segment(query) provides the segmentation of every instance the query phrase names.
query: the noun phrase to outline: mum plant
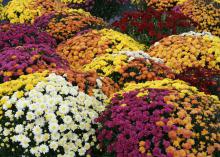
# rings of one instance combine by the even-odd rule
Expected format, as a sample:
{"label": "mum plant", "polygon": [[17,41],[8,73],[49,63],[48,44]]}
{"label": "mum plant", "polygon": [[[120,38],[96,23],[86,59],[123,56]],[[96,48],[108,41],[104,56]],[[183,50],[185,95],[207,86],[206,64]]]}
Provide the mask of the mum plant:
{"label": "mum plant", "polygon": [[[77,86],[73,86],[68,82],[66,81],[64,77],[54,74],[44,77],[42,81],[39,81],[37,76],[42,74],[32,74],[32,75],[23,76],[17,80],[8,82],[1,84],[1,92],[0,101],[2,108],[2,114],[0,126],[1,129],[0,134],[1,139],[0,141],[1,145],[0,150],[4,156],[10,155],[17,156],[46,156],[51,157],[56,156],[60,157],[67,156],[86,156],[90,148],[95,145],[96,141],[95,130],[98,126],[94,121],[103,110],[106,107],[94,97],[79,91]],[[11,93],[7,92],[6,85],[7,87],[17,83],[17,90]],[[31,78],[39,83],[34,85],[29,82],[29,89],[23,81],[28,82],[26,81]]]}
{"label": "mum plant", "polygon": [[187,156],[191,157],[200,156],[200,157],[211,156],[217,157],[220,151],[220,146],[218,141],[219,133],[218,117],[220,109],[220,100],[215,96],[211,96],[200,92],[194,87],[188,85],[182,81],[166,79],[165,80],[151,81],[141,84],[130,84],[121,93],[117,94],[111,99],[110,104],[107,108],[96,121],[102,124],[98,130],[97,128],[97,137],[100,150],[104,153],[100,156],[115,156],[119,157],[130,156],[148,157],[152,156],[169,157],[177,156],[180,157]]}

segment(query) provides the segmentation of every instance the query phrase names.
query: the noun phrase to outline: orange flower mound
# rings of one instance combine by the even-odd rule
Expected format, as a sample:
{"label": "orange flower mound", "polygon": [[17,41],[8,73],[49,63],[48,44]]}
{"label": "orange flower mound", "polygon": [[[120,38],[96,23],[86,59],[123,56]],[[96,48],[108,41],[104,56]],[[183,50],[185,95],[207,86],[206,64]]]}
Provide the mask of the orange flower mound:
{"label": "orange flower mound", "polygon": [[214,35],[220,36],[220,10],[213,5],[212,3],[208,4],[203,0],[192,0],[188,1],[181,6],[181,10],[185,15],[189,17],[198,24],[197,30],[200,31],[206,31],[210,32]]}
{"label": "orange flower mound", "polygon": [[144,45],[140,44],[130,37],[126,35],[110,29],[104,29],[100,30],[92,30],[86,33],[81,34],[74,37],[68,40],[64,43],[61,43],[57,48],[57,52],[61,57],[66,58],[70,65],[75,68],[82,68],[83,65],[90,63],[93,59],[102,54],[118,52],[122,50],[129,50],[133,51],[142,50],[146,47]]}
{"label": "orange flower mound", "polygon": [[97,17],[92,16],[88,13],[81,10],[75,10],[67,13],[63,12],[47,15],[45,15],[37,19],[36,18],[35,25],[38,27],[42,30],[47,32],[52,36],[59,42],[65,41],[66,40],[72,37],[77,33],[84,30],[91,28],[97,28],[105,25],[104,21],[100,18],[95,18]]}

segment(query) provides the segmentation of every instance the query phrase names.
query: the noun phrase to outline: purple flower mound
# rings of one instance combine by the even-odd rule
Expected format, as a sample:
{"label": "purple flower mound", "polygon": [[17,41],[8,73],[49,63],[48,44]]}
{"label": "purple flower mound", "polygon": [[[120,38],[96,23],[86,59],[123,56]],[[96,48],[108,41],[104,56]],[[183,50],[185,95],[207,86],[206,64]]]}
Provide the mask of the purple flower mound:
{"label": "purple flower mound", "polygon": [[122,95],[116,95],[111,101],[111,105],[107,107],[107,109],[96,121],[102,124],[101,130],[97,130],[98,141],[103,152],[109,152],[112,156],[121,157],[146,157],[146,153],[144,154],[139,151],[139,141],[145,141],[145,148],[152,150],[152,156],[159,157],[169,157],[170,155],[165,153],[166,148],[170,146],[170,143],[168,139],[168,132],[171,130],[176,130],[176,125],[168,126],[169,125],[159,126],[155,123],[162,120],[165,125],[168,121],[169,115],[173,110],[173,106],[166,103],[163,98],[171,93],[167,90],[155,89],[148,89],[149,95],[139,97],[138,95],[141,91],[134,91],[126,93]]}
{"label": "purple flower mound", "polygon": [[41,44],[37,45],[33,44],[27,44],[29,45],[20,46],[3,50],[0,54],[0,83],[10,80],[15,79],[22,75],[37,72],[53,69],[64,69],[68,68],[67,62],[63,60],[56,54],[54,49],[51,48],[47,45]]}
{"label": "purple flower mound", "polygon": [[50,35],[45,32],[39,32],[37,28],[37,27],[31,25],[25,24],[1,24],[0,27],[0,52],[2,49],[9,48],[19,46],[21,46],[25,44],[46,44],[52,47],[56,47],[56,41]]}

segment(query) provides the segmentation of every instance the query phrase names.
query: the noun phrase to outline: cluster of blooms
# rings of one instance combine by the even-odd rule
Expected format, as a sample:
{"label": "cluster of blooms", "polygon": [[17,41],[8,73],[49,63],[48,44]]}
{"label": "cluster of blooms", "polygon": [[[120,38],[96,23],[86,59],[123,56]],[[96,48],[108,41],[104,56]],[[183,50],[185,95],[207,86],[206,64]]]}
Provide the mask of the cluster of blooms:
{"label": "cluster of blooms", "polygon": [[107,96],[109,97],[114,93],[120,89],[117,86],[110,78],[106,77],[100,78],[96,72],[83,72],[78,70],[70,69],[51,69],[50,71],[55,73],[59,75],[64,75],[69,82],[73,85],[75,85],[79,87],[79,90],[89,95],[95,95],[100,100],[104,100],[106,97]]}
{"label": "cluster of blooms", "polygon": [[3,19],[8,20],[12,23],[16,23],[33,22],[35,18],[44,14],[60,11],[68,11],[69,9],[67,5],[56,0],[16,0],[12,0],[4,7],[3,12]]}
{"label": "cluster of blooms", "polygon": [[132,50],[130,51],[144,50],[145,46],[141,44],[140,44],[130,37],[126,35],[110,29],[104,29],[100,30],[91,30],[80,35],[75,36],[64,43],[59,44],[57,49],[57,53],[69,62],[72,67],[76,68],[80,68],[84,65],[89,63],[97,56],[102,54],[109,53],[118,52],[122,50]]}
{"label": "cluster of blooms", "polygon": [[170,10],[176,6],[177,5],[183,4],[183,3],[187,1],[188,0],[147,0],[147,5],[161,11],[166,10]]}
{"label": "cluster of blooms", "polygon": [[[138,83],[140,82],[144,82],[152,80],[156,80],[166,78],[174,78],[174,75],[169,68],[158,62],[160,60],[153,58],[146,54],[145,56],[143,52],[129,52],[128,53],[124,52],[125,53],[113,54],[107,54],[97,57],[89,64],[85,65],[84,70],[87,71],[91,71],[96,70],[97,73],[101,76],[103,76],[111,78],[114,82],[118,84],[119,87],[123,87],[125,83],[134,82]],[[142,57],[135,57],[136,53],[141,54],[136,56],[144,56]]]}
{"label": "cluster of blooms", "polygon": [[161,40],[159,43],[155,43],[149,50],[149,54],[156,57],[161,58],[163,59],[167,66],[171,68],[177,72],[175,73],[179,73],[181,72],[187,68],[194,67],[199,68],[197,67],[202,67],[207,69],[211,69],[220,70],[220,39],[219,37],[206,34],[202,35],[197,34],[195,35],[190,35],[191,33],[190,34],[176,35],[170,36]]}
{"label": "cluster of blooms", "polygon": [[123,93],[117,94],[111,99],[111,103],[96,121],[102,123],[101,127],[97,131],[97,137],[101,151],[108,152],[109,156],[123,157],[128,155],[133,156],[143,156],[178,157],[201,157],[214,156],[220,151],[220,145],[218,141],[219,134],[218,115],[220,108],[220,102],[217,97],[198,92],[196,88],[189,86],[183,82],[166,79],[165,80],[148,82],[143,84],[134,84]]}
{"label": "cluster of blooms", "polygon": [[46,14],[48,14],[58,12],[68,12],[72,10],[67,6],[67,4],[59,2],[59,0],[32,0],[32,2],[29,7],[32,8],[37,8],[41,11],[41,15]]}
{"label": "cluster of blooms", "polygon": [[194,21],[198,24],[197,29],[199,31],[206,31],[210,32],[214,35],[220,35],[220,29],[219,24],[220,10],[213,5],[212,3],[208,4],[203,0],[190,0],[183,4],[180,8],[183,13]]}
{"label": "cluster of blooms", "polygon": [[[148,8],[144,11],[133,11],[125,12],[119,20],[113,23],[113,27],[117,28],[124,33],[127,33],[138,41],[143,43],[147,45],[150,45],[155,42],[163,38],[173,34],[177,34],[188,31],[192,29],[196,26],[194,22],[193,22],[187,17],[181,13],[178,13],[174,11],[166,11],[168,12],[157,11],[152,8]],[[146,21],[150,21],[148,22],[146,24]]]}
{"label": "cluster of blooms", "polygon": [[55,47],[56,45],[56,41],[49,35],[45,32],[39,32],[36,27],[26,24],[0,24],[0,50],[2,50],[4,48],[8,48],[12,47],[21,46],[25,44],[46,44],[52,47]]}
{"label": "cluster of blooms", "polygon": [[2,19],[2,15],[3,13],[2,12],[3,8],[2,1],[0,0],[0,21]]}
{"label": "cluster of blooms", "polygon": [[171,36],[162,40],[149,49],[149,53],[158,57],[164,59],[166,65],[171,68],[177,73],[176,78],[183,80],[200,89],[200,90],[209,94],[214,94],[218,95],[220,89],[218,87],[220,83],[220,65],[219,67],[220,59],[220,38],[213,36],[209,33],[200,33],[190,32],[188,33],[184,33],[178,36]]}
{"label": "cluster of blooms", "polygon": [[3,95],[2,99],[2,110],[4,111],[4,115],[1,120],[0,127],[1,125],[0,138],[1,136],[0,144],[1,142],[0,150],[3,152],[12,152],[18,156],[34,156],[39,157],[43,155],[49,155],[61,157],[68,156],[85,156],[90,148],[95,145],[96,139],[95,130],[98,126],[94,121],[105,108],[103,104],[94,97],[79,91],[77,86],[73,86],[68,82],[66,81],[64,77],[54,74],[50,74],[44,81],[38,82],[36,86],[29,91],[26,91],[22,88],[10,96],[6,95]]}
{"label": "cluster of blooms", "polygon": [[36,16],[40,16],[40,10],[37,8],[29,8],[30,4],[31,4],[32,0],[11,0],[4,8],[2,12],[2,18],[8,20],[12,23],[20,23],[29,22],[33,21]]}
{"label": "cluster of blooms", "polygon": [[11,104],[5,104],[6,100],[5,98],[2,98],[7,95],[7,96],[11,96],[12,95],[16,92],[19,94],[20,93],[20,89],[23,88],[23,90],[28,91],[29,91],[34,88],[34,87],[38,82],[43,81],[45,80],[45,76],[49,73],[46,71],[42,72],[44,73],[36,73],[27,75],[23,75],[19,78],[15,80],[10,81],[0,84],[0,119],[2,118],[3,110],[3,104],[8,105],[8,107],[12,107]]}
{"label": "cluster of blooms", "polygon": [[62,0],[64,3],[65,1],[71,4],[67,5],[71,8],[77,9],[82,8],[87,11],[91,11],[95,3],[95,1],[93,0]]}
{"label": "cluster of blooms", "polygon": [[67,62],[61,59],[55,52],[55,50],[50,48],[49,46],[41,44],[26,44],[28,45],[21,46],[14,48],[10,48],[3,50],[0,54],[0,83],[13,79],[17,79],[21,75],[33,73],[37,71],[43,71],[47,69],[56,68],[60,68],[67,69],[68,65],[66,65]]}
{"label": "cluster of blooms", "polygon": [[201,68],[187,68],[181,73],[175,76],[179,79],[190,83],[191,85],[196,86],[199,90],[204,92],[208,94],[210,94],[217,95],[220,99],[220,70],[212,70]]}
{"label": "cluster of blooms", "polygon": [[52,36],[59,42],[65,41],[66,40],[72,37],[77,33],[84,30],[91,28],[95,28],[100,27],[103,25],[104,25],[104,21],[102,19],[91,16],[90,14],[81,10],[74,10],[74,11],[67,13],[64,12],[46,15],[38,18],[35,22],[35,26],[40,27],[42,30],[47,32]]}

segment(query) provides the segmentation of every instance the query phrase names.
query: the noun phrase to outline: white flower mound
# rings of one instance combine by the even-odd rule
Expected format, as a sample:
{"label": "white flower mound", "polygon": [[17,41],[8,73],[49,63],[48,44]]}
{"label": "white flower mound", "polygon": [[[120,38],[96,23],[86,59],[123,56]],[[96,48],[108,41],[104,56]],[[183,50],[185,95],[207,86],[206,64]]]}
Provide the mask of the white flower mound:
{"label": "white flower mound", "polygon": [[[94,119],[97,118],[100,112],[104,111],[105,106],[94,97],[87,95],[84,93],[79,91],[77,86],[73,86],[61,76],[52,74],[47,77],[47,81],[38,83],[35,88],[28,92],[26,92],[22,98],[16,98],[16,94],[8,98],[8,102],[14,102],[14,108],[10,109],[4,108],[5,112],[5,119],[9,119],[7,125],[0,124],[0,135],[6,143],[9,141],[20,146],[25,150],[23,155],[28,156],[35,156],[39,157],[51,152],[57,155],[55,156],[64,157],[85,156],[86,152],[94,145],[96,141],[95,130],[98,126],[95,124]],[[11,101],[12,98],[18,101]]]}

